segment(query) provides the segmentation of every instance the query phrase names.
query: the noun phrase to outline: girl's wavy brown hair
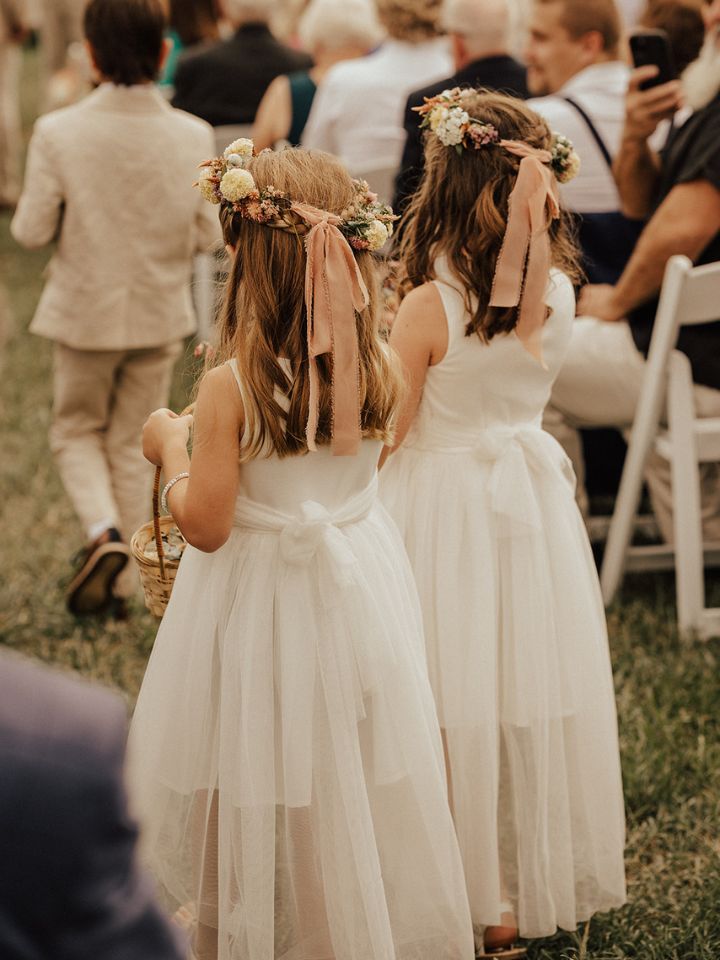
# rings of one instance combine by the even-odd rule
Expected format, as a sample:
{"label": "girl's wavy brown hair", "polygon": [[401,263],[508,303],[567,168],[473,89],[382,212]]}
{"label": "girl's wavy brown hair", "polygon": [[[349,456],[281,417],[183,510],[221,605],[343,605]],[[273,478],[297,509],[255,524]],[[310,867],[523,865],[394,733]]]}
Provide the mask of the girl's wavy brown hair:
{"label": "girl's wavy brown hair", "polygon": [[[520,158],[495,145],[458,150],[444,145],[431,131],[426,134],[424,177],[404,217],[400,248],[400,295],[435,278],[434,263],[437,256],[444,255],[466,290],[466,308],[472,317],[466,327],[466,335],[476,334],[487,343],[497,334],[511,331],[517,324],[518,308],[489,307],[496,262],[503,242],[508,216],[508,200],[516,181]],[[552,135],[545,121],[520,100],[480,88],[462,102],[470,116],[494,125],[503,139],[523,141],[537,148],[551,149]],[[552,265],[562,270],[576,283],[581,279],[571,217],[562,210],[559,220],[548,219]]]}
{"label": "girl's wavy brown hair", "polygon": [[[220,319],[220,340],[216,363],[235,358],[243,387],[244,427],[241,459],[245,461],[273,453],[283,457],[307,452],[305,429],[308,418],[309,390],[306,312],[304,294],[306,255],[301,223],[296,231],[276,229],[244,219],[223,203],[219,213],[225,241],[235,250]],[[353,251],[369,293],[369,306],[356,315],[360,365],[359,388],[363,436],[389,441],[402,383],[399,365],[379,336],[379,295],[375,264],[370,252]],[[296,200],[339,215],[354,199],[353,181],[341,163],[329,155],[297,149],[278,152],[264,151],[247,166],[260,189],[271,186]],[[320,383],[319,424],[315,442],[327,445],[331,439],[332,409],[331,401],[332,359],[328,354],[317,358]],[[287,398],[288,410],[278,401],[278,393]],[[289,361],[289,375],[280,357]]]}

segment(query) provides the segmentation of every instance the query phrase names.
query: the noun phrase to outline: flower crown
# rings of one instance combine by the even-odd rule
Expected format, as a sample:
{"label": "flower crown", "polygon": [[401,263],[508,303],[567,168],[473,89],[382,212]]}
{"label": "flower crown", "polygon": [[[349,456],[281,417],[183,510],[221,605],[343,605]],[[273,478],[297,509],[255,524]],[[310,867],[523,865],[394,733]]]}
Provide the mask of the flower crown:
{"label": "flower crown", "polygon": [[[288,195],[270,185],[259,189],[252,175],[247,168],[254,155],[253,140],[243,138],[235,141],[226,148],[222,156],[205,161],[200,165],[201,173],[196,183],[205,199],[214,204],[224,204],[246,220],[297,233],[302,225],[292,210],[293,201]],[[365,181],[353,180],[355,195],[350,205],[340,214],[338,228],[355,250],[378,251],[393,233],[393,223],[397,218],[390,207],[380,202]]]}
{"label": "flower crown", "polygon": [[[426,98],[423,106],[412,108],[422,116],[421,127],[430,129],[446,147],[454,147],[460,155],[464,149],[481,149],[489,145],[503,146],[503,141],[498,130],[494,125],[471,116],[465,108],[464,100],[475,92],[471,89],[465,90],[458,87],[444,91],[433,98]],[[559,134],[553,132],[550,165],[559,183],[565,183],[572,179],[580,170],[580,160],[570,140]]]}

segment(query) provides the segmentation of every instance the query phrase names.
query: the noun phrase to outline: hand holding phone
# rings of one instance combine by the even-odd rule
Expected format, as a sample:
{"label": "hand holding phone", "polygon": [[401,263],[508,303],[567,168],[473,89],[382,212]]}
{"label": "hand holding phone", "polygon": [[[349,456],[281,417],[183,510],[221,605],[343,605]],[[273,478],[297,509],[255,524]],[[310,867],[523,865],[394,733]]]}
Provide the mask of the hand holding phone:
{"label": "hand holding phone", "polygon": [[671,47],[666,32],[659,29],[639,29],[630,34],[629,40],[632,57],[635,67],[641,67],[653,65],[659,69],[655,76],[645,80],[640,85],[641,90],[647,89],[667,83],[677,78],[677,72]]}

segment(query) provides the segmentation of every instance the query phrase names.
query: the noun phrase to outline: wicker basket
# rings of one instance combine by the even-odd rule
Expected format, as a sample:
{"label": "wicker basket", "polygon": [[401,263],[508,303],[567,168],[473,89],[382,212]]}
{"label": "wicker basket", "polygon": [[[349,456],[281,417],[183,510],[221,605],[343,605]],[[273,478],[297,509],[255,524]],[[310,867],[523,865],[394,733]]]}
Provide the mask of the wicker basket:
{"label": "wicker basket", "polygon": [[[162,533],[176,525],[171,515],[159,516],[159,498],[161,467],[156,467],[153,491],[153,520],[143,525],[136,531],[131,540],[131,552],[138,566],[145,597],[146,606],[156,617],[162,617],[168,604],[180,560],[165,558],[162,540]],[[157,550],[157,558],[147,557],[144,552],[146,545],[153,539]]]}

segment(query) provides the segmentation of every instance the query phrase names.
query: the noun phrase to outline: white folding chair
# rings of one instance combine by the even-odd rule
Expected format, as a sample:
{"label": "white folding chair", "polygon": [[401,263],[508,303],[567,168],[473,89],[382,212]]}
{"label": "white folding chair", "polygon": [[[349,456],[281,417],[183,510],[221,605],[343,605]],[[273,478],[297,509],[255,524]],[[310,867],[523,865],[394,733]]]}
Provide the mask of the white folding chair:
{"label": "white folding chair", "polygon": [[393,199],[395,187],[395,180],[398,170],[397,165],[380,165],[352,170],[352,176],[357,179],[367,181],[372,191],[376,193],[381,201],[390,204]]}
{"label": "white folding chair", "polygon": [[[720,634],[720,609],[705,609],[704,564],[720,564],[720,542],[703,544],[700,504],[699,463],[720,462],[720,418],[696,418],[694,406],[692,373],[689,359],[675,348],[680,327],[717,320],[720,315],[720,262],[694,268],[686,256],[673,256],[667,264],[641,391],[613,516],[610,525],[601,574],[601,583],[604,601],[608,605],[615,595],[625,569],[656,569],[666,566],[663,556],[674,560],[679,628],[683,631],[692,630],[704,637]],[[671,464],[674,544],[661,546],[630,546],[636,514],[641,494],[644,469],[651,449]],[[660,426],[665,402],[667,406],[667,430]]]}
{"label": "white folding chair", "polygon": [[215,148],[217,156],[222,156],[223,152],[228,145],[238,138],[251,138],[252,128],[252,124],[233,124],[217,126],[213,128],[215,139]]}

